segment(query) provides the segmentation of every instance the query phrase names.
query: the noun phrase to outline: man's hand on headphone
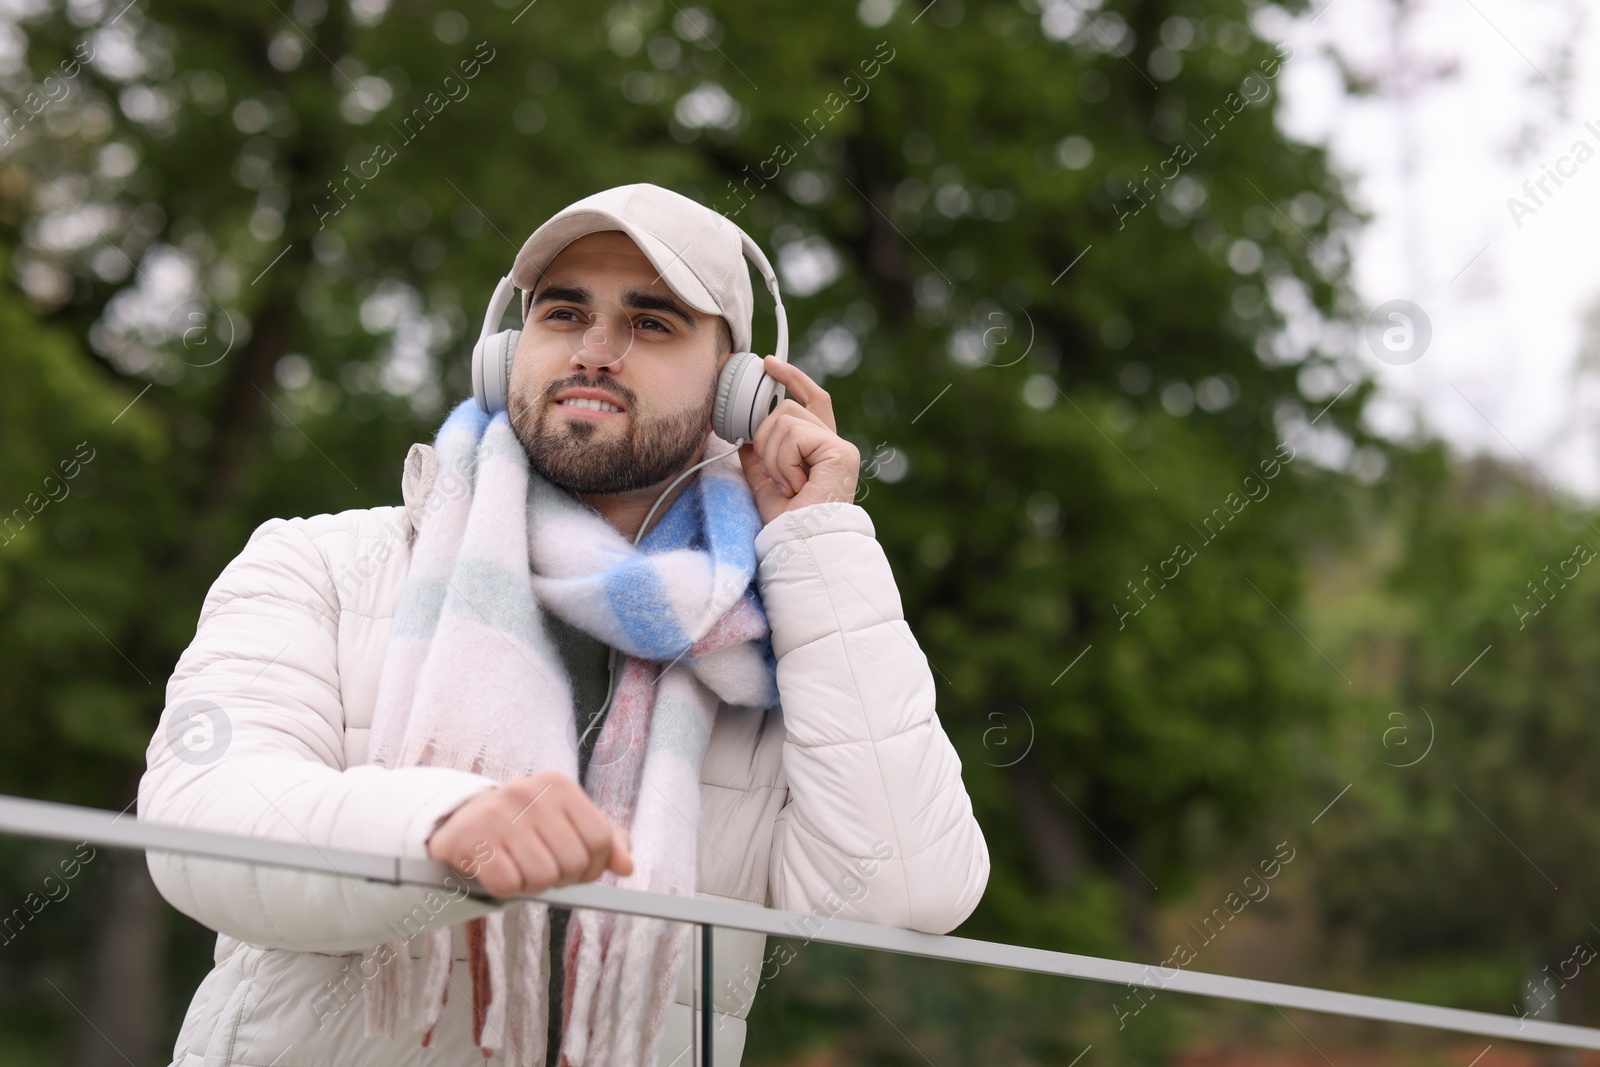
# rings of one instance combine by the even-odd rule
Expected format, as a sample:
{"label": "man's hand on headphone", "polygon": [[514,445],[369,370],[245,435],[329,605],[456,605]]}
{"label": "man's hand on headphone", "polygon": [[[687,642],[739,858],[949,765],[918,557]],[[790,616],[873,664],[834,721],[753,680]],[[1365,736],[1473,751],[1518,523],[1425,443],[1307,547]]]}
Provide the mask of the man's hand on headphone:
{"label": "man's hand on headphone", "polygon": [[624,877],[634,871],[627,829],[612,825],[572,777],[548,770],[506,784],[467,801],[442,822],[425,843],[430,857],[474,878],[494,897],[539,893],[548,888],[592,881],[609,869]]}
{"label": "man's hand on headphone", "polygon": [[773,356],[765,356],[764,371],[785,387],[787,395],[760,425],[753,441],[741,446],[738,455],[764,525],[782,514],[811,504],[833,501],[854,502],[860,468],[860,450],[837,434],[830,395],[800,369]]}

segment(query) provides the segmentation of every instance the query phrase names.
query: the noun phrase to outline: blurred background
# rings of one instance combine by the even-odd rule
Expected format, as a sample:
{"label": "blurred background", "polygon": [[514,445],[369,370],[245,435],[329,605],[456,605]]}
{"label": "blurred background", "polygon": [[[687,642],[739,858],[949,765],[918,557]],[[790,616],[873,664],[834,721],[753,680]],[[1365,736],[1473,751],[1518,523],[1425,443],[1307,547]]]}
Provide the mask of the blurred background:
{"label": "blurred background", "polygon": [[[1600,755],[1600,409],[1600,40],[1583,0],[868,0],[837,2],[282,0],[246,5],[200,0],[5,0],[0,14],[0,722],[0,791],[120,810],[130,806],[169,675],[215,576],[265,519],[399,503],[402,459],[471,388],[467,361],[489,294],[528,232],[566,203],[611,185],[650,180],[730,214],[780,265],[796,361],[824,385],[864,461],[860,497],[892,562],[994,860],[987,897],[959,935],[1599,1025],[1600,803],[1593,767]],[[754,1000],[747,1065],[918,1064],[1577,1064],[1591,1060],[1527,1046],[835,949],[799,944]],[[155,895],[140,856],[0,840],[0,1062],[163,1065],[214,939]],[[758,285],[756,346],[770,352],[775,329]]]}

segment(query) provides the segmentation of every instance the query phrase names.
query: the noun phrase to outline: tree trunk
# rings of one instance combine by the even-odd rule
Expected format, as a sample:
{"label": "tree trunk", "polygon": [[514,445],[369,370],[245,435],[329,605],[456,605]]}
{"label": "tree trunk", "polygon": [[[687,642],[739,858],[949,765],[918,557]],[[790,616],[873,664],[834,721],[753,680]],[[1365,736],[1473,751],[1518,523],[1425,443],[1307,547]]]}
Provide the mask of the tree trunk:
{"label": "tree trunk", "polygon": [[1157,950],[1156,946],[1151,886],[1146,877],[1128,857],[1124,856],[1114,869],[1113,874],[1122,891],[1126,924],[1125,932],[1131,944],[1141,958],[1154,958]]}
{"label": "tree trunk", "polygon": [[168,1062],[169,1056],[155,1048],[164,1011],[165,940],[165,905],[151,881],[143,852],[107,851],[100,854],[108,868],[103,872],[101,926],[90,962],[91,970],[79,987],[84,993],[77,1005],[83,1017],[71,1062],[78,1067],[128,1067]]}
{"label": "tree trunk", "polygon": [[1031,847],[1033,860],[1044,894],[1055,894],[1070,888],[1082,874],[1083,860],[1079,837],[1064,809],[1059,796],[1039,771],[1036,761],[1023,758],[1012,770],[1023,831]]}

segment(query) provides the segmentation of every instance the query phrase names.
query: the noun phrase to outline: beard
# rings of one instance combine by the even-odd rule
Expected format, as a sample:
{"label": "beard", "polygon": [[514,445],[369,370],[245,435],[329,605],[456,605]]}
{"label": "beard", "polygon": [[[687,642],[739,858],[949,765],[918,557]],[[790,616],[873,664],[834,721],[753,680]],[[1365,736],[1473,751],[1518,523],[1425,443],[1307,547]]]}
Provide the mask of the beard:
{"label": "beard", "polygon": [[[551,483],[572,493],[617,494],[652,487],[682,472],[702,447],[709,431],[715,396],[709,391],[702,406],[660,417],[640,417],[633,392],[614,382],[591,382],[581,378],[551,382],[535,401],[517,393],[508,399],[508,416],[513,430],[524,449],[531,468]],[[551,398],[567,388],[598,388],[617,397],[626,421],[621,439],[617,439],[597,421],[560,416]]]}

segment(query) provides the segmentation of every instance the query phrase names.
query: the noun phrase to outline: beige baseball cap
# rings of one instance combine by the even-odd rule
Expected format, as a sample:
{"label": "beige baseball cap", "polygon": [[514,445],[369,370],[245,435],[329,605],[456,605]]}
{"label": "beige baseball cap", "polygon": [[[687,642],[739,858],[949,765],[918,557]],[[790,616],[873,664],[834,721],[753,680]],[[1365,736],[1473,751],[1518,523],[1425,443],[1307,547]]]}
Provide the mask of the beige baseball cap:
{"label": "beige baseball cap", "polygon": [[535,283],[561,250],[577,238],[595,232],[618,229],[629,236],[653,264],[672,291],[700,313],[722,316],[728,322],[735,352],[751,351],[754,295],[743,250],[744,233],[733,221],[685,196],[648,182],[610,188],[581,199],[556,213],[530,235],[516,256],[510,277],[522,294],[522,311],[525,319]]}

